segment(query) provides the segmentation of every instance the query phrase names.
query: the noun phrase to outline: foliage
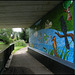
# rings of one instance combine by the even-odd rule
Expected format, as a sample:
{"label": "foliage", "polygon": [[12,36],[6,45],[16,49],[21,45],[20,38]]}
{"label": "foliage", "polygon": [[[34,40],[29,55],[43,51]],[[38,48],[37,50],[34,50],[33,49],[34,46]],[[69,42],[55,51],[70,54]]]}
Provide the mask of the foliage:
{"label": "foliage", "polygon": [[26,45],[26,44],[24,40],[17,40],[15,43],[15,48],[13,52],[14,53],[20,49],[27,46]]}
{"label": "foliage", "polygon": [[20,34],[20,39],[21,39],[27,42],[28,44],[29,40],[29,27],[28,29],[22,28],[22,32],[18,33]]}
{"label": "foliage", "polygon": [[13,54],[20,49],[26,46],[15,46],[15,49],[13,50]]}
{"label": "foliage", "polygon": [[9,43],[13,42],[11,38],[12,30],[13,29],[8,29],[2,28],[4,29],[0,29],[0,41],[2,41],[6,44],[10,44]]}
{"label": "foliage", "polygon": [[14,32],[13,30],[12,37],[13,41],[19,40],[19,32]]}
{"label": "foliage", "polygon": [[24,40],[19,40],[15,42],[15,46],[26,46],[26,44]]}
{"label": "foliage", "polygon": [[8,29],[2,28],[4,29],[0,29],[0,35],[4,35],[10,38],[12,33],[12,29]]}
{"label": "foliage", "polygon": [[0,42],[0,46],[2,44],[4,44],[4,42]]}
{"label": "foliage", "polygon": [[1,40],[6,44],[8,44],[12,42],[12,39],[7,37],[7,36],[0,35],[0,40]]}

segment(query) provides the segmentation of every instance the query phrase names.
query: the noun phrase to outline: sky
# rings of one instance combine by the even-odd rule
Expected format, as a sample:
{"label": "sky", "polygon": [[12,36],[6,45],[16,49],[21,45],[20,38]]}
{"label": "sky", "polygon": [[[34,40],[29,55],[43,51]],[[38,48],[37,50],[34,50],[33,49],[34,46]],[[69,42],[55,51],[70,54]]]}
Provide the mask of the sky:
{"label": "sky", "polygon": [[21,32],[21,28],[13,28],[12,27],[13,31],[17,32]]}

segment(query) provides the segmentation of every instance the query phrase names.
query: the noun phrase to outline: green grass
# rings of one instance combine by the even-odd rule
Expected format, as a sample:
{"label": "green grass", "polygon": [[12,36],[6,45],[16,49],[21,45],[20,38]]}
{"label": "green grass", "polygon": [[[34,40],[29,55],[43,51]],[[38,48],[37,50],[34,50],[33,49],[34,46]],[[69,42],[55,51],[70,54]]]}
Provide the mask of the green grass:
{"label": "green grass", "polygon": [[5,43],[1,42],[0,41],[0,45]]}
{"label": "green grass", "polygon": [[21,50],[19,49],[26,47],[24,46],[16,46],[14,50],[13,51],[13,55],[16,51]]}
{"label": "green grass", "polygon": [[5,50],[9,45],[10,44],[5,44],[4,42],[0,42],[0,51]]}
{"label": "green grass", "polygon": [[15,46],[14,51],[13,49],[13,54],[20,49],[26,47],[26,44],[24,40],[18,40],[14,42]]}
{"label": "green grass", "polygon": [[0,44],[0,51],[2,51],[6,49],[9,45],[10,44]]}

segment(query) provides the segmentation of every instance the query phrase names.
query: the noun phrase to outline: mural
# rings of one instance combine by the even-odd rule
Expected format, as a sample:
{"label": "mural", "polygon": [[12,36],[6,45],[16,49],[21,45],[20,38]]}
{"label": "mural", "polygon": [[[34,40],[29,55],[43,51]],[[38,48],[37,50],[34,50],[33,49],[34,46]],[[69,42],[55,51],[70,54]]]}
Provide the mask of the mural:
{"label": "mural", "polygon": [[74,32],[73,17],[73,1],[65,1],[65,2],[58,5],[49,13],[35,24],[31,26],[30,31],[30,36],[29,41],[30,47],[32,47],[42,51],[50,55],[52,55],[65,60],[66,61],[72,62],[73,64],[74,60]]}

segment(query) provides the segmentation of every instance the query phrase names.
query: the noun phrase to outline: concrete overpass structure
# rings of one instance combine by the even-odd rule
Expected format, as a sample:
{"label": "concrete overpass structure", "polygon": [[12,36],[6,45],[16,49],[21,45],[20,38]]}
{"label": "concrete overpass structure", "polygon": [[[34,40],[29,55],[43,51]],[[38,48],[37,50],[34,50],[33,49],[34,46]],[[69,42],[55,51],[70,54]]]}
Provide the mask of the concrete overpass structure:
{"label": "concrete overpass structure", "polygon": [[55,7],[57,7],[55,6],[61,2],[63,1],[45,1],[47,0],[43,1],[35,1],[31,0],[29,1],[0,1],[0,28],[25,28],[29,27],[35,23],[35,22],[41,18],[51,10]]}

